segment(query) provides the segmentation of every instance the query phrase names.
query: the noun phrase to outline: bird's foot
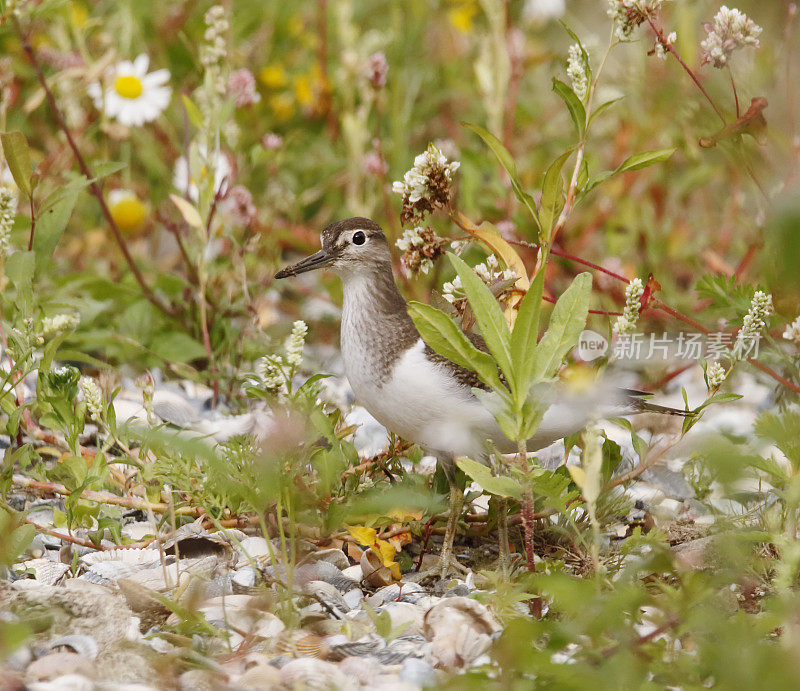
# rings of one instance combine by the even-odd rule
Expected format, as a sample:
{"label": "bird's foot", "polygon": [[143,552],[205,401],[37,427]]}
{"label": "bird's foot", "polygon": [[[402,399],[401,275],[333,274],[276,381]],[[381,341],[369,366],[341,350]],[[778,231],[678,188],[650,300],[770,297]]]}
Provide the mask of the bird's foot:
{"label": "bird's foot", "polygon": [[447,556],[443,555],[435,570],[440,579],[446,579],[453,571],[457,571],[460,574],[465,576],[470,573],[470,569],[459,563],[453,555]]}

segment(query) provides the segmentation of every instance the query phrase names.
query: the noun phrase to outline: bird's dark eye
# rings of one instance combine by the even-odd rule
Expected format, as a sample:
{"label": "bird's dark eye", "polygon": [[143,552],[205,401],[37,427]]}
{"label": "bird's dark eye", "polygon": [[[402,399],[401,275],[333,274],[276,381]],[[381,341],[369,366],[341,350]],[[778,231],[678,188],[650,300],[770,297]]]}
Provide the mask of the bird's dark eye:
{"label": "bird's dark eye", "polygon": [[366,234],[362,231],[358,231],[353,234],[352,240],[353,244],[358,245],[363,245],[366,240]]}

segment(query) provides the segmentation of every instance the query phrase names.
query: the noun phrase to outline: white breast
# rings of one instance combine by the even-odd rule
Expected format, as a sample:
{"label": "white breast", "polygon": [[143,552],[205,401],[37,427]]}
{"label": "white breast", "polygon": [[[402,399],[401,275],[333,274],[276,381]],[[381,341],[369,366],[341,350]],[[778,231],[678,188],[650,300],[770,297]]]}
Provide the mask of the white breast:
{"label": "white breast", "polygon": [[[492,415],[480,405],[468,389],[460,385],[445,368],[428,360],[424,351],[425,345],[421,339],[414,346],[405,351],[383,383],[377,383],[378,378],[365,367],[348,366],[348,377],[357,399],[379,422],[400,436],[421,446],[434,453],[450,457],[464,455],[477,459],[484,455],[484,439],[497,435],[497,425]],[[345,361],[355,362],[346,355]]]}

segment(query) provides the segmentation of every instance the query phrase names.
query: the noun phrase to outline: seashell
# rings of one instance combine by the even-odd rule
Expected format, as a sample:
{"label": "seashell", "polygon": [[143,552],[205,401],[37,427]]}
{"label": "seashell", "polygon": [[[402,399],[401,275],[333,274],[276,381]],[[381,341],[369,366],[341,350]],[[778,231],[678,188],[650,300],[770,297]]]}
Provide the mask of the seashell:
{"label": "seashell", "polygon": [[423,611],[415,605],[406,602],[392,601],[380,608],[380,611],[389,613],[391,623],[391,629],[393,634],[401,634],[407,636],[416,636],[422,634],[423,618]]}
{"label": "seashell", "polygon": [[310,691],[327,691],[331,689],[348,689],[353,687],[350,681],[339,669],[336,665],[314,658],[297,658],[286,663],[281,669],[281,681],[284,686],[291,689],[300,688]]}
{"label": "seashell", "polygon": [[254,627],[253,634],[257,637],[265,639],[273,639],[285,630],[285,624],[276,615],[266,612],[261,614]]}
{"label": "seashell", "polygon": [[247,557],[254,558],[264,556],[269,556],[270,553],[268,541],[262,537],[249,536],[240,540],[236,548],[239,555],[239,564],[244,563],[249,564]]}
{"label": "seashell", "polygon": [[372,657],[353,656],[342,659],[338,665],[339,670],[351,681],[352,687],[363,686],[370,688],[377,688],[376,681],[381,670],[380,664],[376,658]]}
{"label": "seashell", "polygon": [[38,558],[22,562],[22,566],[27,570],[32,570],[36,581],[45,585],[54,585],[62,580],[70,569],[69,564],[55,562],[45,558]]}
{"label": "seashell", "polygon": [[418,658],[410,657],[403,661],[400,673],[400,679],[404,682],[412,685],[416,687],[433,687],[436,683],[436,676],[434,668],[423,660]]}
{"label": "seashell", "polygon": [[380,650],[375,653],[375,657],[384,665],[400,664],[405,660],[412,657],[421,659],[424,655],[427,642],[422,636],[400,636],[394,640],[384,649]]}
{"label": "seashell", "polygon": [[370,606],[377,607],[393,601],[411,602],[414,605],[419,598],[427,595],[427,591],[423,587],[416,583],[407,581],[402,581],[385,586],[378,590],[366,600]]}
{"label": "seashell", "polygon": [[370,634],[355,641],[346,640],[332,641],[339,636],[331,636],[328,640],[330,650],[328,659],[335,661],[350,657],[367,657],[386,647],[386,643],[384,639],[374,634]]}
{"label": "seashell", "polygon": [[363,573],[361,569],[360,563],[342,570],[342,574],[346,577],[352,579],[355,583],[360,583],[363,577]]}
{"label": "seashell", "polygon": [[298,584],[303,585],[311,581],[323,581],[332,585],[338,590],[343,593],[358,587],[358,582],[342,574],[342,572],[331,563],[324,561],[321,561],[310,564],[305,564],[299,567],[295,571],[295,579]]}
{"label": "seashell", "polygon": [[120,549],[91,552],[79,558],[79,563],[86,568],[90,567],[102,562],[118,562],[128,564],[133,564],[137,566],[160,564],[160,553],[158,549],[153,547],[146,548]]}
{"label": "seashell", "polygon": [[315,580],[307,583],[303,586],[303,592],[313,595],[321,601],[328,607],[334,610],[338,610],[338,614],[343,614],[351,609],[346,602],[337,588],[333,585],[324,581]]}
{"label": "seashell", "polygon": [[46,645],[45,649],[47,653],[52,652],[60,652],[58,648],[68,648],[67,652],[72,652],[77,653],[90,660],[94,660],[97,656],[99,651],[99,647],[95,639],[90,636],[82,634],[70,634],[51,639]]}
{"label": "seashell", "polygon": [[447,669],[458,669],[467,666],[483,654],[489,647],[494,636],[500,632],[501,628],[486,606],[474,600],[464,597],[450,597],[442,600],[426,612],[423,624],[424,635],[431,643],[430,656],[435,665]]}
{"label": "seashell", "polygon": [[374,587],[381,587],[390,584],[393,580],[390,569],[383,565],[381,557],[372,550],[368,550],[363,553],[360,563],[364,580]]}
{"label": "seashell", "polygon": [[329,652],[329,647],[326,641],[321,637],[315,634],[309,633],[303,630],[297,630],[290,633],[286,633],[280,634],[274,638],[272,648],[274,652],[295,657],[301,657],[326,658]]}
{"label": "seashell", "polygon": [[491,644],[491,637],[468,626],[459,626],[451,632],[439,635],[431,643],[430,655],[435,666],[450,670],[462,668],[472,663],[485,652]]}
{"label": "seashell", "polygon": [[136,521],[123,525],[121,531],[123,536],[127,537],[132,540],[137,542],[145,539],[148,537],[156,537],[158,534],[157,526],[152,522],[148,521]]}
{"label": "seashell", "polygon": [[307,560],[311,562],[319,562],[324,561],[332,564],[340,571],[349,567],[350,566],[350,562],[344,552],[340,549],[327,549],[323,550],[319,550],[308,555]]}
{"label": "seashell", "polygon": [[199,410],[189,402],[183,395],[167,389],[160,387],[154,391],[152,403],[154,413],[162,419],[178,427],[184,428],[188,427],[199,418]]}
{"label": "seashell", "polygon": [[177,551],[181,559],[199,558],[212,555],[220,557],[231,563],[235,562],[234,549],[230,539],[223,530],[211,533],[204,528],[198,523],[183,524],[172,536],[164,540],[163,547],[166,554],[175,554],[177,544]]}
{"label": "seashell", "polygon": [[361,602],[363,599],[363,593],[360,589],[356,588],[347,592],[343,595],[343,599],[348,606],[348,610],[354,609],[360,606]]}
{"label": "seashell", "polygon": [[360,546],[353,542],[347,542],[344,548],[346,552],[347,556],[355,562],[359,563],[364,551]]}
{"label": "seashell", "polygon": [[452,597],[443,599],[425,613],[423,632],[428,640],[432,640],[438,635],[452,631],[456,628],[463,625],[471,627],[488,636],[493,636],[503,630],[487,607],[476,600],[464,597]]}
{"label": "seashell", "polygon": [[281,671],[274,666],[266,662],[261,662],[247,669],[237,680],[235,686],[242,689],[250,689],[255,690],[270,689],[279,687],[281,678]]}
{"label": "seashell", "polygon": [[255,587],[257,576],[255,569],[251,566],[247,564],[236,571],[231,577],[231,585],[234,593],[246,593]]}

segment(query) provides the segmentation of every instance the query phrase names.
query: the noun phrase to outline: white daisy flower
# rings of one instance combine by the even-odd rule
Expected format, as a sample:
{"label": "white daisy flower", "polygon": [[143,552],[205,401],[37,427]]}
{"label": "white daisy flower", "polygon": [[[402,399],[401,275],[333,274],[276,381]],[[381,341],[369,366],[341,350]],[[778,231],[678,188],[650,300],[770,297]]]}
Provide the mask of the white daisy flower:
{"label": "white daisy flower", "polygon": [[[218,151],[214,161],[209,161],[205,145],[199,144],[196,148],[199,159],[203,163],[200,169],[199,182],[205,182],[209,167],[213,167],[214,177],[214,193],[224,193],[227,189],[232,178],[232,167],[228,158],[222,151]],[[191,175],[189,164],[185,156],[177,158],[174,169],[173,186],[183,194],[188,194],[189,198],[196,202],[199,198],[198,181]]]}
{"label": "white daisy flower", "polygon": [[110,117],[127,126],[140,126],[157,118],[169,104],[172,90],[166,85],[170,78],[168,69],[160,69],[148,74],[149,58],[146,54],[141,54],[133,61],[123,61],[110,68],[105,77],[103,86],[98,82],[90,83],[87,92],[93,99],[96,107],[103,110]]}

